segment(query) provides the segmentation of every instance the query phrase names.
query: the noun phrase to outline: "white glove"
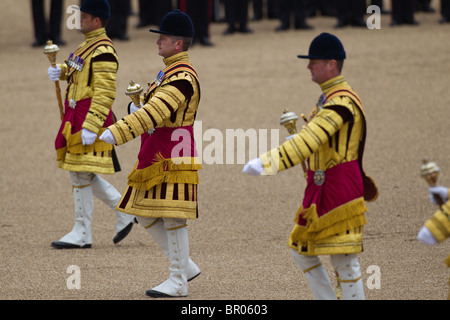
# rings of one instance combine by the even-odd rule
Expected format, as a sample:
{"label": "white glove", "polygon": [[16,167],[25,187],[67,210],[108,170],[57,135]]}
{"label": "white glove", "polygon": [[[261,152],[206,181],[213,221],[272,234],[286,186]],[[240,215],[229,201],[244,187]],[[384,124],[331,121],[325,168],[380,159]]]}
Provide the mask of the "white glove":
{"label": "white glove", "polygon": [[83,128],[81,134],[82,144],[85,145],[90,145],[94,143],[97,137],[97,134],[94,133],[87,129]]}
{"label": "white glove", "polygon": [[48,69],[48,76],[50,80],[55,82],[60,80],[61,73],[61,69],[57,64],[55,68],[51,66]]}
{"label": "white glove", "polygon": [[251,160],[245,164],[243,169],[242,172],[254,176],[260,176],[263,171],[263,166],[261,161],[260,158],[256,158],[256,159]]}
{"label": "white glove", "polygon": [[423,226],[420,230],[417,236],[417,239],[423,243],[429,245],[434,245],[438,243],[438,242],[433,235],[426,226]]}
{"label": "white glove", "polygon": [[136,107],[134,103],[132,101],[129,106],[129,111],[128,109],[129,114],[131,114],[143,107],[142,101],[140,104],[140,108]]}
{"label": "white glove", "polygon": [[448,189],[445,187],[440,186],[436,187],[431,187],[427,190],[429,190],[429,198],[431,203],[438,205],[438,204],[435,198],[435,195],[440,197],[443,201],[444,203],[448,201]]}
{"label": "white glove", "polygon": [[107,143],[112,144],[116,144],[116,140],[115,140],[114,136],[109,129],[107,129],[100,135],[99,139],[105,141]]}
{"label": "white glove", "polygon": [[291,139],[297,135],[298,134],[293,134],[285,138],[286,141]]}

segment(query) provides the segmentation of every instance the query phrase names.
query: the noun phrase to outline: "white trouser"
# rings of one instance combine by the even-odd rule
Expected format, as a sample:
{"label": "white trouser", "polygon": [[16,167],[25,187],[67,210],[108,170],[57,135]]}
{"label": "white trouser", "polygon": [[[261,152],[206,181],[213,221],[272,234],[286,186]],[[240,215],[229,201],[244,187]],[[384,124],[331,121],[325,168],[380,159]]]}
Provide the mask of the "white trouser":
{"label": "white trouser", "polygon": [[[343,254],[341,255],[331,255],[330,258],[338,278],[338,286],[340,286],[342,291],[342,298],[345,300],[364,300],[364,292],[358,257],[356,254]],[[294,260],[305,273],[305,277],[309,285],[315,299],[320,300],[337,300],[337,293],[333,288],[327,273],[318,256],[311,256],[301,255],[295,250],[290,250]]]}
{"label": "white trouser", "polygon": [[187,281],[191,280],[200,274],[200,270],[196,264],[189,258],[189,248],[188,233],[186,227],[186,219],[164,218],[158,218],[140,217],[136,217],[139,224],[143,226],[150,234],[170,261],[170,268],[169,266],[170,275],[168,279],[160,285],[152,289],[152,290],[164,293],[170,296],[187,296]]}
{"label": "white trouser", "polygon": [[115,187],[97,174],[93,174],[94,176],[91,182],[93,195],[102,201],[113,210],[116,214],[116,233],[122,230],[129,224],[134,221],[134,216],[116,210],[116,207],[119,202],[121,198],[121,194],[119,192]]}
{"label": "white trouser", "polygon": [[92,244],[91,222],[94,205],[93,194],[116,212],[117,217],[116,222],[116,232],[120,231],[133,221],[134,217],[120,212],[115,209],[121,197],[120,193],[109,183],[96,174],[88,172],[70,172],[70,177],[73,188],[75,215],[75,223],[71,232],[62,237],[59,241],[83,246],[87,244]]}
{"label": "white trouser", "polygon": [[340,285],[342,293],[342,300],[364,300],[365,298],[363,283],[358,256],[355,254],[342,254],[340,255],[330,255],[331,262],[335,270],[337,276],[338,286]]}
{"label": "white trouser", "polygon": [[336,300],[337,298],[336,293],[331,284],[330,280],[326,271],[320,260],[317,256],[311,256],[301,255],[295,250],[291,249],[291,253],[296,263],[303,271],[306,279],[312,292],[315,299],[318,300]]}
{"label": "white trouser", "polygon": [[82,246],[92,244],[91,221],[94,205],[93,195],[91,183],[91,174],[86,172],[70,172],[70,177],[73,187],[74,209],[75,213],[73,229],[69,233],[62,237],[59,241]]}

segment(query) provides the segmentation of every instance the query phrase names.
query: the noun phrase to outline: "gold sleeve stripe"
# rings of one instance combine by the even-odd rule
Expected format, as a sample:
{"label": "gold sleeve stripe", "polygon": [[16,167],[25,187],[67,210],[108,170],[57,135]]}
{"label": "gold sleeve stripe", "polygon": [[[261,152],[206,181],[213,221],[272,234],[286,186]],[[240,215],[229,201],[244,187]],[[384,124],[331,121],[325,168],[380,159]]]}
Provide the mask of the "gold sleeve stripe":
{"label": "gold sleeve stripe", "polygon": [[134,132],[133,131],[131,127],[125,119],[123,119],[124,123],[128,126],[130,132],[133,138],[135,138]]}
{"label": "gold sleeve stripe", "polygon": [[124,143],[131,140],[147,131],[160,125],[166,119],[172,116],[177,111],[180,104],[186,99],[183,93],[178,90],[175,86],[169,85],[159,88],[159,89],[142,108],[125,117],[115,125],[115,132],[112,133],[120,136],[116,140],[117,143]]}
{"label": "gold sleeve stripe", "polygon": [[[152,121],[153,127],[156,127],[157,126],[157,122],[156,121],[149,111],[146,110],[148,109],[144,109],[151,121]],[[143,127],[144,125],[145,121],[142,121],[141,123]],[[137,114],[137,115],[140,119],[144,119],[141,117],[140,118],[140,114]]]}
{"label": "gold sleeve stripe", "polygon": [[[299,136],[300,137],[302,138],[303,142],[311,151],[312,152],[316,151],[320,146],[316,141],[310,134],[308,130],[305,128],[300,131]],[[296,139],[295,142],[298,143],[300,139]]]}
{"label": "gold sleeve stripe", "polygon": [[431,232],[438,242],[442,242],[450,236],[450,215],[448,210],[450,209],[450,202],[447,202],[437,211],[435,213],[430,219],[426,221],[425,225]]}
{"label": "gold sleeve stripe", "polygon": [[290,156],[294,159],[295,159],[294,162],[296,164],[300,162],[305,160],[305,155],[298,146],[293,140],[292,138],[291,140],[289,140],[290,145],[294,151],[296,156],[295,158],[293,155]]}

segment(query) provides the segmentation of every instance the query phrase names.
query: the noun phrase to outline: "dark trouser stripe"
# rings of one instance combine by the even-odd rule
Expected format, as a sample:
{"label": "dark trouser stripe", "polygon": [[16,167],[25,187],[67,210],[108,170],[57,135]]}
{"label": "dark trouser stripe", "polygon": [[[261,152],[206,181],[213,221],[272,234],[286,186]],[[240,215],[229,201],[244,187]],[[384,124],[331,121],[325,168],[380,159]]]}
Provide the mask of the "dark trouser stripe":
{"label": "dark trouser stripe", "polygon": [[184,195],[185,201],[189,201],[189,186],[188,184],[184,184]]}
{"label": "dark trouser stripe", "polygon": [[167,183],[162,183],[161,186],[160,199],[166,199]]}
{"label": "dark trouser stripe", "polygon": [[127,190],[126,194],[123,198],[122,202],[121,202],[119,207],[122,209],[124,209],[126,206],[130,198],[132,191],[132,187],[129,186]]}
{"label": "dark trouser stripe", "polygon": [[178,200],[178,185],[176,182],[173,186],[173,200]]}

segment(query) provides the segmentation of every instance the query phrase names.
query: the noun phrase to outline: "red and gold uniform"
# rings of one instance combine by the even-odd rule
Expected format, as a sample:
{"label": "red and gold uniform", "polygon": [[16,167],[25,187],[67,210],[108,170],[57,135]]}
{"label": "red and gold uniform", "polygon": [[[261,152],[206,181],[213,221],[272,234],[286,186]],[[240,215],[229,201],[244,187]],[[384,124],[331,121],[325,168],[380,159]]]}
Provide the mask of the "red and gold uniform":
{"label": "red and gold uniform", "polygon": [[[72,184],[72,188],[75,205],[75,224],[72,230],[58,241],[52,242],[52,246],[59,249],[74,248],[90,248],[92,244],[91,221],[94,208],[93,195],[109,206],[116,214],[116,236],[113,240],[115,244],[120,241],[128,234],[133,224],[134,217],[115,210],[121,195],[112,185],[102,178],[99,174],[113,174],[121,169],[112,145],[98,139],[107,126],[114,122],[112,107],[116,92],[116,74],[119,62],[113,43],[107,36],[104,28],[100,28],[85,34],[85,39],[63,64],[57,64],[61,69],[60,80],[67,80],[67,86],[65,96],[65,112],[55,142],[58,166],[64,170],[69,171]],[[82,133],[83,129],[88,130],[95,140],[92,144],[83,144]],[[93,3],[85,2],[86,8]]]}
{"label": "red and gold uniform", "polygon": [[[448,201],[444,204],[443,204],[439,210],[437,210],[431,218],[425,222],[424,226],[429,230],[439,244],[450,237],[450,201]],[[450,268],[450,254],[445,260],[445,264]],[[450,301],[450,288],[449,290],[448,298]],[[450,286],[450,278],[449,280],[449,288]]]}
{"label": "red and gold uniform", "polygon": [[58,64],[61,69],[61,80],[67,80],[67,86],[65,98],[65,114],[55,142],[58,164],[60,168],[70,171],[112,174],[116,172],[118,164],[114,167],[113,146],[98,139],[91,145],[82,145],[81,132],[82,127],[100,136],[107,126],[114,122],[111,108],[115,99],[116,89],[116,74],[119,62],[113,43],[107,36],[104,27],[86,34],[85,40],[69,58],[64,64]]}
{"label": "red and gold uniform", "polygon": [[320,84],[323,93],[317,105],[309,116],[307,125],[294,137],[260,157],[267,174],[272,174],[276,171],[282,171],[307,160],[308,165],[307,178],[307,185],[303,202],[296,215],[295,224],[288,242],[289,247],[304,255],[342,254],[362,252],[362,229],[366,222],[365,214],[366,210],[365,199],[373,200],[376,196],[376,188],[370,178],[366,176],[362,168],[362,158],[364,146],[366,125],[364,111],[359,97],[341,75]]}
{"label": "red and gold uniform", "polygon": [[200,98],[200,90],[198,77],[190,62],[187,50],[164,59],[166,67],[150,85],[148,90],[142,101],[143,107],[109,127],[118,145],[125,143],[141,135],[141,146],[137,162],[134,169],[128,176],[128,185],[117,208],[123,212],[142,217],[197,219],[197,196],[198,174],[197,170],[201,169],[193,138],[193,126]]}

